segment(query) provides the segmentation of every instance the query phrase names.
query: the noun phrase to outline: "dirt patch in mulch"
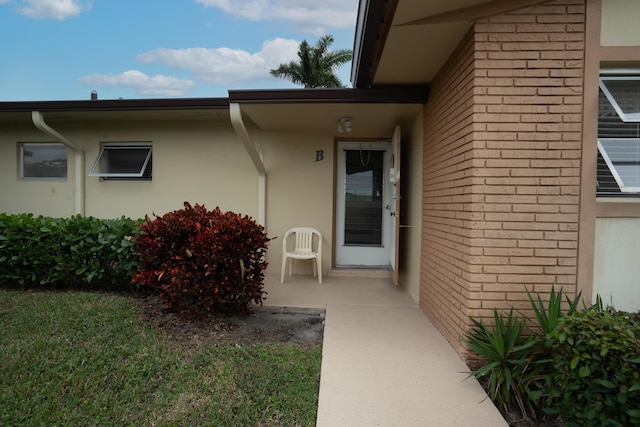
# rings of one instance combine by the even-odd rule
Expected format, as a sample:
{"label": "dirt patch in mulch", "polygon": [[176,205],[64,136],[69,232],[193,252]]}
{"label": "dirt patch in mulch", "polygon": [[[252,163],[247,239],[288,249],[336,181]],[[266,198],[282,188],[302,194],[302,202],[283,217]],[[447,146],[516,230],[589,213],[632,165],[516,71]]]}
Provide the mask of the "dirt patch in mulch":
{"label": "dirt patch in mulch", "polygon": [[182,317],[165,309],[160,298],[154,294],[138,298],[138,302],[142,307],[141,314],[142,320],[150,323],[163,333],[178,341],[190,344],[216,344],[247,345],[270,344],[286,343],[309,348],[322,343],[324,330],[325,309],[267,306],[251,306],[252,314],[236,314],[230,315],[214,314],[207,318],[194,320]]}
{"label": "dirt patch in mulch", "polygon": [[560,417],[552,415],[540,414],[537,419],[533,420],[527,419],[523,417],[519,410],[512,410],[504,417],[510,427],[563,427],[564,423]]}

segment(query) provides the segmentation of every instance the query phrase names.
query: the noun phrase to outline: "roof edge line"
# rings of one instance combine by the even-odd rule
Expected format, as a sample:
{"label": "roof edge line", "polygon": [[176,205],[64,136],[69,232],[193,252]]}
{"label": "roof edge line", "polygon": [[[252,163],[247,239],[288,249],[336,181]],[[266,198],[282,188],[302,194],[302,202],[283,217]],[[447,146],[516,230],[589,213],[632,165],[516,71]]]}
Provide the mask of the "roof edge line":
{"label": "roof edge line", "polygon": [[262,103],[401,103],[425,104],[428,96],[428,87],[424,85],[403,85],[399,86],[378,87],[369,89],[350,88],[334,89],[323,88],[317,89],[278,89],[257,91],[253,90],[229,90],[230,102],[253,104]]}
{"label": "roof edge line", "polygon": [[354,87],[361,88],[367,88],[372,86],[374,78],[386,39],[388,35],[399,0],[361,0],[360,2],[354,40],[354,51],[351,76],[351,81]]}
{"label": "roof edge line", "polygon": [[58,111],[95,111],[160,110],[193,109],[225,109],[229,108],[229,98],[183,98],[165,99],[139,99],[93,100],[42,101],[16,101],[0,102],[0,112],[20,112],[37,110],[45,112]]}

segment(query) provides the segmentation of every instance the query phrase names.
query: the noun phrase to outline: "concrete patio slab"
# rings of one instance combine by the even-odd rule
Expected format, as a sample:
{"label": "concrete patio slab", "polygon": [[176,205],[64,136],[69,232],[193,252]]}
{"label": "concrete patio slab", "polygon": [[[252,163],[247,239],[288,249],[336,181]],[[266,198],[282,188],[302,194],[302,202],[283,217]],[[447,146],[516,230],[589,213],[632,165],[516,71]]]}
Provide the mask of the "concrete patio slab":
{"label": "concrete patio slab", "polygon": [[268,293],[265,304],[272,305],[326,308],[317,427],[352,426],[469,426],[486,427],[508,426],[475,378],[466,380],[468,369],[463,361],[418,307],[415,301],[400,287],[395,287],[388,278],[327,277],[321,286],[312,277],[296,276],[287,279],[281,284],[278,276],[268,276],[265,280],[265,289]]}

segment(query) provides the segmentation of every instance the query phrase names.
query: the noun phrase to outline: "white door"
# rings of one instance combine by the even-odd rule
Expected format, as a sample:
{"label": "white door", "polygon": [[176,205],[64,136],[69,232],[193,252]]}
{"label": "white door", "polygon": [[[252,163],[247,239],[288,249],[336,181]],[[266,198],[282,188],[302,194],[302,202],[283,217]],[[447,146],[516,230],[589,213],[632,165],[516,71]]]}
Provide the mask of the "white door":
{"label": "white door", "polygon": [[389,255],[391,268],[393,273],[392,278],[394,285],[399,285],[399,267],[400,219],[401,193],[400,189],[401,185],[400,181],[401,177],[400,167],[401,163],[401,128],[398,124],[394,131],[392,142],[392,157],[390,163],[392,170],[390,174],[391,192],[392,197],[391,225],[389,228],[389,239],[391,247]]}
{"label": "white door", "polygon": [[393,147],[390,141],[373,142],[339,142],[337,156],[336,221],[336,238],[335,263],[337,267],[387,268],[390,264],[390,252],[395,245],[390,240],[395,233],[391,232],[392,220],[391,212],[395,211],[395,202],[393,198],[393,184],[390,179],[393,157]]}

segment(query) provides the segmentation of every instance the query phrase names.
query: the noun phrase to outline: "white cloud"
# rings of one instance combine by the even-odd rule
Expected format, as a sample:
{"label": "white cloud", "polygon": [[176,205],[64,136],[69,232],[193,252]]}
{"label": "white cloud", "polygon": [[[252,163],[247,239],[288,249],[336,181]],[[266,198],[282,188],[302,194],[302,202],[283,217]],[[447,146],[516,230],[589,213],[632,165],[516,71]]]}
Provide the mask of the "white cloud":
{"label": "white cloud", "polygon": [[269,70],[277,67],[282,63],[289,62],[296,59],[299,41],[288,39],[277,38],[273,40],[264,41],[260,52],[252,53],[239,49],[221,48],[197,48],[175,49],[159,48],[138,55],[136,59],[142,62],[149,63],[158,62],[176,68],[189,70],[197,79],[213,84],[224,85],[230,85],[245,81],[252,81],[270,78]]}
{"label": "white cloud", "polygon": [[112,75],[97,74],[81,77],[79,80],[87,85],[101,87],[108,86],[133,88],[139,95],[148,96],[164,96],[175,97],[184,96],[187,91],[195,87],[195,83],[192,80],[180,79],[174,77],[158,75],[153,76],[149,76],[137,70],[130,70],[120,74]]}
{"label": "white cloud", "polygon": [[91,9],[92,4],[85,0],[22,0],[18,9],[20,13],[30,18],[64,20],[70,17],[77,16],[82,12]]}
{"label": "white cloud", "polygon": [[241,2],[236,0],[195,0],[207,7],[217,8],[233,16],[254,21],[279,20],[291,21],[295,29],[305,31],[317,35],[325,35],[328,28],[350,29],[355,27],[357,11],[357,1],[335,0],[245,0]]}

